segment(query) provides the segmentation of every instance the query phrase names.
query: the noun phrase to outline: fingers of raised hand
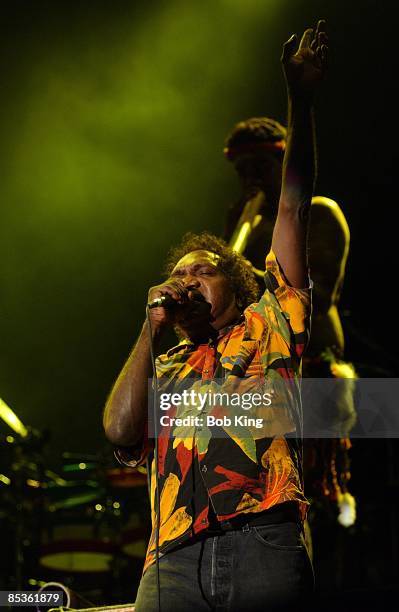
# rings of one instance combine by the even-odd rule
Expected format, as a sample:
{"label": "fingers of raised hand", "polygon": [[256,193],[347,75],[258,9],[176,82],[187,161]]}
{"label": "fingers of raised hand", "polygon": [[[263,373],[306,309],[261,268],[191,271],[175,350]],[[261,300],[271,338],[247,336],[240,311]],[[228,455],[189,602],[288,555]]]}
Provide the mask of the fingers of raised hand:
{"label": "fingers of raised hand", "polygon": [[326,22],[324,19],[320,19],[317,24],[316,29],[315,35],[317,36],[321,33],[325,33]]}
{"label": "fingers of raised hand", "polygon": [[292,56],[295,51],[297,44],[297,38],[296,34],[293,34],[283,45],[283,49],[281,59],[282,62],[286,61]]}
{"label": "fingers of raised hand", "polygon": [[326,66],[327,60],[328,49],[327,45],[322,43],[318,43],[315,48],[314,51],[320,63],[320,66],[322,70],[324,70]]}
{"label": "fingers of raised hand", "polygon": [[310,48],[314,51],[316,51],[318,47],[322,47],[320,46],[325,45],[327,46],[328,42],[328,37],[326,33],[322,32],[315,36],[310,44]]}
{"label": "fingers of raised hand", "polygon": [[307,28],[304,32],[301,39],[298,50],[299,51],[306,48],[310,48],[313,40],[314,40],[314,30],[311,28]]}
{"label": "fingers of raised hand", "polygon": [[328,47],[328,37],[324,29],[325,25],[325,20],[320,20],[317,25],[316,31],[315,31],[313,39],[310,45],[311,50],[314,52],[321,65],[321,67],[324,71],[327,59]]}
{"label": "fingers of raised hand", "polygon": [[318,55],[319,58],[322,63],[323,67],[326,64],[327,60],[328,49],[327,45],[322,44],[321,47],[319,47],[317,51]]}

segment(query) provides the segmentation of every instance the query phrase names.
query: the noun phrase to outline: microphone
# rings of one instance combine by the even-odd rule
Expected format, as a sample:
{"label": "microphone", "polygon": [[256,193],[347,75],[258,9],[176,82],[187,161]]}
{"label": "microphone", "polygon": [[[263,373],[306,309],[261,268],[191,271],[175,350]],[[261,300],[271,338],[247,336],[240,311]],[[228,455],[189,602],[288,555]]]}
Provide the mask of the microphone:
{"label": "microphone", "polygon": [[158,307],[171,308],[177,305],[177,301],[172,298],[169,294],[166,294],[162,296],[157,298],[156,298],[147,304],[147,307],[150,309]]}

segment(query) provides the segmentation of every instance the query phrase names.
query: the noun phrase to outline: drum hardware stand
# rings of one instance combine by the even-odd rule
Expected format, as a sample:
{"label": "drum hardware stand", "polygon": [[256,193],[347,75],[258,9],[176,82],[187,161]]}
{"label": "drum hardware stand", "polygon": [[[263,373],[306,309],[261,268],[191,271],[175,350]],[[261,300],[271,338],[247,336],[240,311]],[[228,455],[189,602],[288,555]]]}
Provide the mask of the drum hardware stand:
{"label": "drum hardware stand", "polygon": [[[6,437],[6,441],[10,446],[12,453],[11,468],[8,480],[11,500],[15,511],[10,514],[9,522],[15,534],[13,561],[11,568],[11,587],[17,590],[24,590],[24,574],[28,568],[27,563],[26,550],[28,545],[32,545],[31,538],[27,536],[26,525],[27,519],[34,519],[37,523],[33,531],[36,536],[39,532],[42,515],[41,501],[38,495],[32,497],[33,508],[27,505],[27,491],[39,492],[43,478],[43,460],[41,454],[43,444],[47,437],[36,430],[21,425],[17,427],[18,438],[10,435]],[[0,415],[10,426],[14,423],[11,418],[5,419],[2,411],[5,406],[1,406]],[[37,461],[32,461],[33,457]]]}
{"label": "drum hardware stand", "polygon": [[112,605],[113,606],[94,606],[79,594],[70,589],[61,583],[57,582],[50,582],[42,584],[42,585],[38,592],[39,594],[48,592],[61,591],[65,599],[65,605],[50,609],[37,607],[37,612],[63,612],[64,610],[68,610],[72,612],[75,610],[81,610],[87,612],[135,612],[135,604],[133,603]]}
{"label": "drum hardware stand", "polygon": [[[95,605],[82,596],[60,582],[53,581],[44,583],[38,582],[36,583],[41,585],[38,594],[60,591],[62,592],[63,600],[64,605],[59,608],[55,608],[56,610],[71,609],[83,609]],[[37,605],[37,612],[47,612],[48,608],[42,608]]]}

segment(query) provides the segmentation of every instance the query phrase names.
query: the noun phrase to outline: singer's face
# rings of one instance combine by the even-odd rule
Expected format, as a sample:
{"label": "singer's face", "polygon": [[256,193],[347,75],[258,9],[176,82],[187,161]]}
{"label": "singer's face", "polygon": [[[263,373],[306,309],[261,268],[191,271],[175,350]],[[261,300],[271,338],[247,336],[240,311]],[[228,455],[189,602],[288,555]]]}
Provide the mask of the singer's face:
{"label": "singer's face", "polygon": [[203,309],[199,306],[198,310],[191,311],[187,309],[187,314],[182,316],[177,322],[178,326],[186,335],[193,336],[191,332],[197,330],[199,325],[208,325],[215,329],[219,329],[227,325],[237,318],[240,314],[236,305],[235,296],[230,286],[229,280],[218,267],[219,256],[212,252],[204,250],[197,250],[189,253],[179,260],[171,274],[171,278],[180,282],[188,292],[188,296],[192,300],[198,299],[198,292],[206,302]]}

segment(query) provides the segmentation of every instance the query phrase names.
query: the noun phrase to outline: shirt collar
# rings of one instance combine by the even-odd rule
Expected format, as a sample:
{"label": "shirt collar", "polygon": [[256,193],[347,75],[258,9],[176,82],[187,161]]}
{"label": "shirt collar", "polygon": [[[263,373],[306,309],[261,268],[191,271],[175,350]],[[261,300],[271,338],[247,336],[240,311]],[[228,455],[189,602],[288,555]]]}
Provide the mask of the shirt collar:
{"label": "shirt collar", "polygon": [[[221,339],[232,331],[234,327],[244,322],[245,318],[244,314],[241,314],[237,320],[230,324],[222,328],[216,333],[214,338],[210,337],[207,342],[209,343],[221,340]],[[186,350],[203,344],[207,344],[205,341],[196,345],[194,342],[187,338],[184,338],[175,346],[169,349],[166,353],[168,357],[182,350]]]}
{"label": "shirt collar", "polygon": [[222,339],[225,335],[229,333],[232,329],[238,325],[240,325],[245,319],[244,314],[241,314],[239,318],[235,321],[227,326],[224,327],[219,330],[218,329],[217,340],[218,340]]}

